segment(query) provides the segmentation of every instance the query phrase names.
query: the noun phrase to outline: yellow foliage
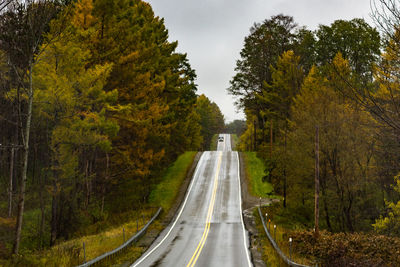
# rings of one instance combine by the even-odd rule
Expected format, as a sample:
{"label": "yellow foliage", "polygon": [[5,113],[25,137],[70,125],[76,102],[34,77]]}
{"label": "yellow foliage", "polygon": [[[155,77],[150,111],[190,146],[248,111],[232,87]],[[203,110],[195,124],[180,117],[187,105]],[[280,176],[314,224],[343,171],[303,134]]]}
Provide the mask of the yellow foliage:
{"label": "yellow foliage", "polygon": [[78,27],[85,29],[89,28],[91,26],[95,19],[92,15],[93,7],[93,0],[80,0],[75,3],[75,11],[72,18],[72,24]]}

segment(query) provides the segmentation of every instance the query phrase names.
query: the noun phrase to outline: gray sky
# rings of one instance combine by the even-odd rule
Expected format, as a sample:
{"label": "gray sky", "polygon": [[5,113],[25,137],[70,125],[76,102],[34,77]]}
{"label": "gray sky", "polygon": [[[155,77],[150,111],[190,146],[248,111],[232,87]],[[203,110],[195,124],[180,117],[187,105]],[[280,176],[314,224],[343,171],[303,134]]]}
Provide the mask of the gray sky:
{"label": "gray sky", "polygon": [[166,26],[169,31],[170,41],[178,40],[178,52],[187,53],[191,66],[195,69],[197,74],[198,94],[204,94],[218,104],[227,121],[244,118],[243,113],[237,111],[233,104],[234,100],[226,91],[229,86],[229,81],[233,77],[235,64],[243,45],[244,38],[249,34],[250,27],[256,22],[260,22],[280,13],[294,17],[295,22],[312,30],[316,29],[319,24],[329,25],[336,19],[364,18],[368,23],[372,24],[372,20],[369,15],[370,11],[370,0],[144,0],[151,4],[156,15],[164,18]]}

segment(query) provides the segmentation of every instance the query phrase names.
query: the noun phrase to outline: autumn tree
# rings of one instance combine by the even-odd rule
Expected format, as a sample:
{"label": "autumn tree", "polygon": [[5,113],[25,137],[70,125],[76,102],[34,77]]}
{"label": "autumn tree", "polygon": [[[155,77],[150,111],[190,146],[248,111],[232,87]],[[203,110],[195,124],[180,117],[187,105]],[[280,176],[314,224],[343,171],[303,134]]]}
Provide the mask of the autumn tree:
{"label": "autumn tree", "polygon": [[[373,125],[373,120],[368,112],[360,106],[350,100],[345,98],[336,90],[337,86],[346,86],[333,71],[329,79],[325,78],[323,72],[314,66],[305,80],[300,93],[295,99],[292,109],[291,129],[290,136],[291,155],[293,164],[289,166],[290,170],[290,181],[293,193],[298,197],[300,192],[305,192],[303,203],[311,203],[313,189],[314,161],[314,126],[320,126],[320,180],[322,196],[322,212],[325,226],[331,230],[350,231],[364,227],[368,228],[370,214],[378,215],[378,210],[372,208],[379,203],[379,195],[374,192],[377,184],[372,167],[374,161],[373,156],[375,139],[371,129]],[[349,64],[339,53],[334,59],[333,63],[342,75],[352,79],[351,69]],[[298,164],[300,161],[304,162],[303,166]]]}
{"label": "autumn tree", "polygon": [[283,15],[278,15],[266,20],[262,23],[256,24],[250,29],[250,34],[245,38],[244,45],[240,54],[241,58],[237,61],[235,69],[236,73],[230,82],[229,93],[236,97],[236,103],[237,107],[243,109],[247,113],[251,112],[256,117],[257,123],[259,128],[263,129],[266,122],[261,114],[262,110],[269,107],[262,106],[257,95],[262,96],[266,83],[271,83],[272,79],[272,71],[271,66],[274,67],[278,59],[284,52],[293,48],[294,38],[294,30],[296,25],[292,17]]}
{"label": "autumn tree", "polygon": [[19,116],[23,116],[18,121],[24,124],[23,131],[21,131],[21,137],[23,149],[23,157],[20,184],[18,206],[18,211],[16,229],[16,236],[13,251],[14,254],[18,254],[19,250],[22,222],[24,212],[25,196],[29,155],[30,134],[31,128],[34,93],[34,86],[32,77],[34,65],[36,64],[40,55],[43,50],[41,46],[44,37],[44,33],[48,30],[48,25],[51,19],[54,18],[57,12],[57,6],[51,1],[42,0],[40,1],[26,1],[21,3],[15,2],[5,13],[1,14],[0,23],[0,39],[1,47],[7,54],[9,63],[18,79],[18,82],[22,89],[26,100],[26,108],[23,110],[19,110]]}
{"label": "autumn tree", "polygon": [[218,134],[222,132],[224,128],[224,118],[219,108],[215,103],[211,101],[203,94],[198,97],[196,105],[196,112],[200,117],[201,134],[203,137],[202,150],[209,150],[212,138],[214,134]]}

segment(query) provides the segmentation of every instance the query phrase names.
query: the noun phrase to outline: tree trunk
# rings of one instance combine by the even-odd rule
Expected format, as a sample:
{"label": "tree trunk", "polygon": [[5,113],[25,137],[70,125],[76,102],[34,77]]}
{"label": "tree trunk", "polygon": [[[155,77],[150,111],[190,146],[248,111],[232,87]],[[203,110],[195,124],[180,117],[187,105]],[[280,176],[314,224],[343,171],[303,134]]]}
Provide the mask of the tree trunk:
{"label": "tree trunk", "polygon": [[270,126],[270,160],[272,160],[272,156],[273,144],[273,122],[271,119]]}
{"label": "tree trunk", "polygon": [[57,238],[57,232],[58,220],[58,216],[57,209],[58,211],[57,195],[58,197],[57,182],[56,177],[53,177],[53,187],[52,206],[52,212],[51,227],[51,231],[50,246],[52,246],[54,245]]}
{"label": "tree trunk", "polygon": [[319,129],[317,125],[315,128],[315,177],[315,215],[315,236],[318,237],[319,235]]}
{"label": "tree trunk", "polygon": [[284,180],[283,197],[283,207],[286,208],[287,204],[287,181],[286,164],[286,159],[287,137],[287,127],[286,127],[284,135],[284,161],[283,172]]}
{"label": "tree trunk", "polygon": [[29,67],[29,81],[28,100],[28,104],[26,124],[25,133],[23,137],[23,144],[24,152],[22,173],[19,196],[18,206],[18,210],[16,228],[15,239],[13,247],[13,254],[18,254],[19,250],[21,235],[23,216],[24,210],[25,194],[25,190],[27,178],[27,174],[29,150],[29,142],[31,123],[32,116],[33,96],[33,92],[32,69],[32,60]]}
{"label": "tree trunk", "polygon": [[43,191],[45,186],[46,180],[46,173],[42,179],[42,176],[39,176],[39,184],[40,182],[39,195],[40,206],[41,216],[39,232],[39,249],[42,249],[43,247],[43,240],[45,221],[45,205],[43,195]]}
{"label": "tree trunk", "polygon": [[12,207],[13,189],[13,182],[14,164],[14,156],[15,148],[11,148],[10,165],[10,171],[9,186],[8,191],[9,189],[8,195],[9,193],[8,206],[8,217],[11,218],[12,214]]}
{"label": "tree trunk", "polygon": [[104,210],[105,199],[106,189],[106,184],[109,178],[109,156],[107,152],[106,155],[106,167],[105,180],[103,184],[102,193],[101,211],[101,214],[103,214]]}
{"label": "tree trunk", "polygon": [[257,134],[256,125],[256,121],[255,119],[253,123],[254,127],[254,151],[258,150],[257,149]]}
{"label": "tree trunk", "polygon": [[89,162],[90,161],[86,160],[86,164],[85,171],[86,192],[85,209],[87,209],[89,205],[90,188],[89,183]]}

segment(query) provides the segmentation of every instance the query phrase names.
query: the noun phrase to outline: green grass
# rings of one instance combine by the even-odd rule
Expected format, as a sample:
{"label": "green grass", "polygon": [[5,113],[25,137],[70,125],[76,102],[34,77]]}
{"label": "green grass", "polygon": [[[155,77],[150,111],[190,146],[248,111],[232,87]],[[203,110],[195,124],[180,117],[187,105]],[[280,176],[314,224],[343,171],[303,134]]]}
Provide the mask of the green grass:
{"label": "green grass", "polygon": [[211,140],[210,149],[210,151],[214,151],[217,150],[218,138],[219,134],[214,134]]}
{"label": "green grass", "polygon": [[265,168],[264,164],[261,159],[256,156],[256,152],[243,152],[246,169],[246,173],[249,180],[249,190],[252,195],[260,197],[265,197],[263,198],[270,196],[266,194],[273,192],[273,186],[267,182],[263,182],[263,178],[265,175]]}
{"label": "green grass", "polygon": [[235,134],[231,134],[231,146],[233,151],[237,150],[237,147],[239,140],[238,136]]}
{"label": "green grass", "polygon": [[161,206],[166,212],[170,209],[174,202],[178,194],[180,187],[186,176],[192,164],[194,159],[197,152],[192,151],[186,152],[178,157],[178,158],[170,168],[168,168],[164,177],[162,180],[151,193],[150,198],[150,204],[152,205]]}

